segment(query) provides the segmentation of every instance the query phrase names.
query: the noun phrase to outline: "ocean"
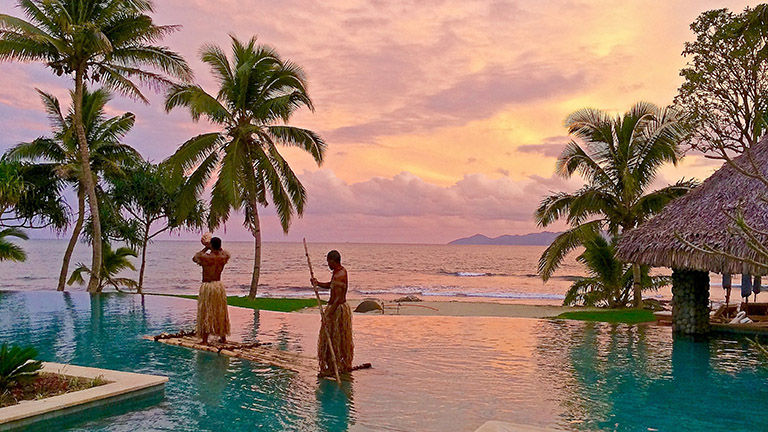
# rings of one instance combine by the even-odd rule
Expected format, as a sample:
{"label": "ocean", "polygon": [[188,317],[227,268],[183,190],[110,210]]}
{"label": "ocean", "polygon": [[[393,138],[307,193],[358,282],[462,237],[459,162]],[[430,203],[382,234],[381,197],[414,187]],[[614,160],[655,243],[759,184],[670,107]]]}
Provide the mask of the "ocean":
{"label": "ocean", "polygon": [[[566,291],[574,279],[585,274],[583,266],[575,260],[576,254],[570,254],[555,277],[545,284],[536,274],[537,261],[545,247],[539,246],[489,246],[339,243],[335,244],[309,244],[310,252],[317,277],[322,281],[330,279],[330,272],[325,264],[325,253],[333,248],[340,251],[350,279],[350,297],[362,298],[371,297],[389,300],[406,295],[416,295],[426,300],[486,301],[534,304],[561,304]],[[196,294],[200,283],[200,268],[190,260],[201,247],[197,241],[155,241],[148,249],[144,292],[153,293]],[[278,297],[303,297],[312,295],[303,244],[298,243],[263,243],[259,295]],[[25,263],[0,262],[0,282],[2,290],[55,290],[66,240],[30,240],[22,243],[29,257]],[[253,250],[253,242],[225,242],[224,247],[231,252],[232,258],[223,275],[223,280],[230,295],[241,295],[248,292],[251,277]],[[90,249],[84,245],[77,245],[70,268],[81,262],[90,264]],[[665,299],[671,298],[670,290],[666,289],[649,296]],[[138,272],[123,272],[120,277],[138,278]],[[74,285],[67,290],[83,291],[86,287]],[[137,269],[139,265],[138,259],[133,259]]]}

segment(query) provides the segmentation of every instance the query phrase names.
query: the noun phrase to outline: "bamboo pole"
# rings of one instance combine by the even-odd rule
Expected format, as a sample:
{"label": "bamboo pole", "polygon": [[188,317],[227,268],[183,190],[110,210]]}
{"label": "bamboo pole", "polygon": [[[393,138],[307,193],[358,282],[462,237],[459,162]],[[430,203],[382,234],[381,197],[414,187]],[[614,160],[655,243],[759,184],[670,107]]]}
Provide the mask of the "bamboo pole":
{"label": "bamboo pole", "polygon": [[[341,385],[341,381],[338,369],[338,365],[333,347],[333,343],[327,327],[324,323],[326,319],[318,290],[317,285],[312,283],[321,316],[321,327],[324,331],[323,332],[326,336],[334,368],[335,377],[339,385]],[[308,250],[306,239],[304,237],[303,242],[308,265],[310,271],[311,279],[315,279],[313,270]]]}

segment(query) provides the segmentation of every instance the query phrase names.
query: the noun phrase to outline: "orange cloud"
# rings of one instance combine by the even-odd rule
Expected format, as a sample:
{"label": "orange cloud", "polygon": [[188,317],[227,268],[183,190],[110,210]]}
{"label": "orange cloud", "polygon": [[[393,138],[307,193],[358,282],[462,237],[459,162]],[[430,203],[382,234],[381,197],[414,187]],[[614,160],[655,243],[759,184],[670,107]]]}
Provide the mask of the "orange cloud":
{"label": "orange cloud", "polygon": [[[685,41],[691,37],[688,25],[702,10],[723,7],[739,10],[758,1],[685,0],[666,2],[583,0],[466,2],[459,0],[369,2],[362,0],[327,1],[289,0],[278,2],[262,0],[158,0],[156,19],[161,24],[183,24],[183,30],[164,41],[189,59],[201,84],[211,90],[216,84],[196,55],[204,41],[227,45],[229,32],[245,39],[254,34],[306,69],[317,111],[299,113],[293,123],[318,130],[329,142],[328,158],[320,172],[309,157],[289,148],[285,154],[307,184],[316,186],[323,178],[327,189],[344,195],[344,206],[332,214],[339,197],[312,187],[307,217],[296,225],[297,232],[308,228],[307,224],[343,220],[349,234],[338,232],[342,239],[393,238],[445,241],[443,232],[426,227],[438,220],[452,235],[487,230],[487,234],[520,233],[537,229],[527,215],[553,184],[544,185],[551,177],[559,144],[566,142],[562,122],[567,113],[586,105],[621,112],[640,99],[663,105],[671,101],[680,82],[678,71],[685,61],[680,55]],[[32,88],[61,91],[69,81],[55,78],[39,66],[2,63],[0,69],[0,150],[45,133],[47,123]],[[164,159],[189,137],[212,127],[204,123],[193,124],[181,110],[166,116],[158,95],[148,107],[117,98],[111,109],[137,113],[137,128],[127,139],[152,160]],[[707,175],[714,167],[693,156],[676,169],[663,170],[664,179]],[[376,185],[381,195],[392,188],[402,200],[374,201],[362,213],[356,194],[363,196]],[[431,201],[454,207],[456,211],[438,214],[426,212]],[[480,196],[461,195],[461,186],[471,184]],[[18,14],[10,1],[0,5],[1,13]],[[392,212],[394,204],[407,213]]]}

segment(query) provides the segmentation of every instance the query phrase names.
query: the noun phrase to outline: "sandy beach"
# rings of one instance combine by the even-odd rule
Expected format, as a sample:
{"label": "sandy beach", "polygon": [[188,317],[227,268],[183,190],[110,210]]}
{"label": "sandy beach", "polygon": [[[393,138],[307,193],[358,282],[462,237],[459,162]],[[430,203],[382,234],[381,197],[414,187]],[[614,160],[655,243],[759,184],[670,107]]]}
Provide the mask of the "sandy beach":
{"label": "sandy beach", "polygon": [[[420,302],[403,302],[399,304],[394,302],[384,302],[384,315],[434,316],[491,317],[539,318],[550,318],[565,312],[577,310],[581,311],[589,309],[547,305],[513,304],[488,302],[446,301],[424,301]],[[350,299],[349,303],[353,310],[364,300],[361,299]],[[317,313],[317,308],[306,308],[296,313]],[[373,311],[365,313],[369,315],[381,315],[382,311]]]}

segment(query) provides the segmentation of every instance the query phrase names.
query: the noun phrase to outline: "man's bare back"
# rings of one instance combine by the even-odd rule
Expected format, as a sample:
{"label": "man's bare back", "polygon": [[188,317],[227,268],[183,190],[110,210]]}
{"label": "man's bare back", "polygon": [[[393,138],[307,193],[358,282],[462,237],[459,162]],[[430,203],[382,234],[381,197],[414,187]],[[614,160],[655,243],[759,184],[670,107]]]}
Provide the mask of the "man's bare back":
{"label": "man's bare back", "polygon": [[208,247],[206,247],[194,255],[193,261],[202,267],[202,282],[211,282],[220,281],[222,272],[230,257],[230,253],[223,249],[216,250],[212,250]]}

